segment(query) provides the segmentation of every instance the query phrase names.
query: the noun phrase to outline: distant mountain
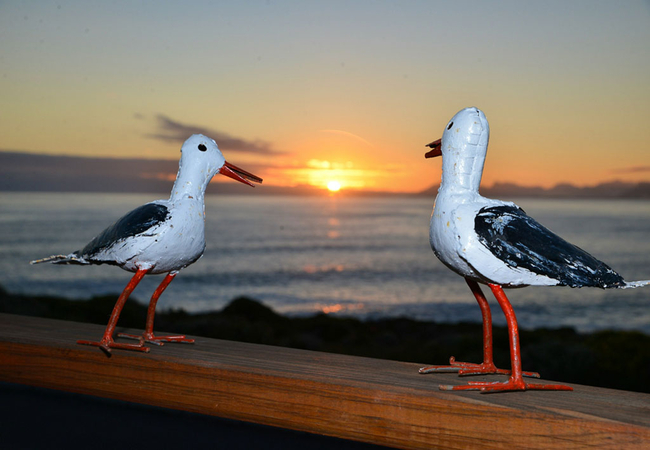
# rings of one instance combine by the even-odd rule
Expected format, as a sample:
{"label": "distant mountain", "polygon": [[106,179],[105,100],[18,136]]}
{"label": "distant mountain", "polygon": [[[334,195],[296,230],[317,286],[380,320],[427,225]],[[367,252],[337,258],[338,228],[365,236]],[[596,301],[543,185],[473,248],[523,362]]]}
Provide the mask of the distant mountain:
{"label": "distant mountain", "polygon": [[[178,170],[178,160],[96,158],[72,156],[33,154],[16,152],[0,151],[0,191],[55,192],[108,192],[119,193],[133,192],[166,194],[170,192]],[[306,195],[322,193],[323,189],[307,186],[289,187],[265,186],[254,189],[240,183],[230,182],[224,178],[224,182],[214,182],[209,185],[207,193],[218,192],[222,194],[256,193],[280,195]]]}
{"label": "distant mountain", "polygon": [[[617,181],[599,184],[594,186],[581,187],[565,183],[557,185],[551,188],[523,186],[511,183],[497,183],[490,187],[482,187],[480,191],[483,196],[496,198],[523,197],[580,199],[597,198],[618,198],[641,199],[650,199],[650,182],[632,183]],[[416,194],[426,196],[435,196],[440,185],[434,185]]]}
{"label": "distant mountain", "polygon": [[[178,161],[154,159],[121,159],[50,155],[0,151],[0,191],[69,192],[134,192],[166,194],[170,191],[178,169]],[[560,184],[550,189],[521,186],[510,183],[498,183],[490,187],[480,188],[484,196],[499,198],[523,197],[566,198],[621,198],[650,199],[650,182],[628,183],[617,181],[586,187],[580,187],[568,184]],[[216,192],[223,194],[298,195],[329,195],[325,189],[305,185],[290,187],[263,185],[254,190],[242,184],[231,182],[212,182],[208,188],[208,194]],[[361,190],[345,190],[336,195],[351,196],[395,196],[414,195],[434,197],[439,187],[435,185],[423,191],[414,193],[395,193]]]}
{"label": "distant mountain", "polygon": [[634,183],[628,183],[620,181],[614,181],[600,184],[593,186],[580,187],[565,183],[557,185],[549,189],[539,188],[529,188],[512,185],[512,188],[502,184],[496,184],[486,190],[486,195],[489,190],[489,195],[498,194],[502,192],[512,196],[544,197],[551,198],[639,198],[650,199],[650,182]]}

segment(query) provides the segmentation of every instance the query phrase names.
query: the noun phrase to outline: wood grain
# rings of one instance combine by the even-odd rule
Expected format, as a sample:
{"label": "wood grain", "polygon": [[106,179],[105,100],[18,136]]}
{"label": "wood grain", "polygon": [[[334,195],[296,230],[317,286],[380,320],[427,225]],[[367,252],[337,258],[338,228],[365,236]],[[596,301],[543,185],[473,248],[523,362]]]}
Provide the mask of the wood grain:
{"label": "wood grain", "polygon": [[[650,395],[576,385],[573,392],[534,391],[483,395],[477,392],[441,392],[437,384],[460,384],[468,380],[453,374],[418,375],[416,364],[314,352],[196,337],[195,345],[173,344],[153,348],[150,354],[115,350],[109,359],[98,348],[76,345],[76,339],[98,338],[104,330],[102,326],[19,316],[0,314],[0,380],[177,409],[402,448],[556,448],[601,446],[607,448],[650,448]],[[491,376],[494,381],[503,377]]]}

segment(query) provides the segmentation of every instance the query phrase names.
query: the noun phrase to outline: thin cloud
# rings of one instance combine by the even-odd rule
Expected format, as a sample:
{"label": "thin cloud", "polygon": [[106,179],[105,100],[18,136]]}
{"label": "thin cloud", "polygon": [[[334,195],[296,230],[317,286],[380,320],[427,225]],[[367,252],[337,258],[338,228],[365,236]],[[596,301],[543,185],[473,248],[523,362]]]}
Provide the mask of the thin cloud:
{"label": "thin cloud", "polygon": [[616,169],[611,172],[618,173],[639,173],[650,172],[650,166],[631,166],[633,167],[629,167],[617,169]]}
{"label": "thin cloud", "polygon": [[287,153],[273,149],[271,144],[267,142],[259,140],[252,141],[240,138],[234,137],[224,132],[209,128],[195,125],[181,123],[170,118],[162,114],[157,115],[158,132],[146,135],[147,137],[167,142],[183,142],[192,134],[203,134],[210,137],[216,141],[220,148],[225,150],[268,155],[278,155]]}
{"label": "thin cloud", "polygon": [[363,143],[371,147],[374,147],[374,145],[365,139],[355,134],[341,130],[329,129],[323,129],[325,130],[320,130],[320,132],[338,135],[353,139]]}

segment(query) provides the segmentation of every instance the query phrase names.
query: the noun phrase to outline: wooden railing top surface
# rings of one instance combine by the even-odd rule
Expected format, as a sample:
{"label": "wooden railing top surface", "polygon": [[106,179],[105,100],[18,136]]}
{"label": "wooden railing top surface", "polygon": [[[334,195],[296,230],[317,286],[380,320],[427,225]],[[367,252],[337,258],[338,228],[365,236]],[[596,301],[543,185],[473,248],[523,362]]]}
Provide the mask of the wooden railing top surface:
{"label": "wooden railing top surface", "polygon": [[[76,339],[98,339],[104,330],[102,326],[4,314],[0,314],[0,380],[166,407],[367,442],[405,448],[561,448],[599,445],[614,448],[650,446],[650,395],[638,393],[576,385],[573,392],[531,391],[514,393],[482,394],[475,392],[443,392],[438,389],[438,384],[462,384],[468,380],[453,374],[418,375],[419,364],[340,355],[196,337],[196,344],[169,344],[153,348],[150,354],[115,350],[109,359],[98,348],[76,345]],[[504,379],[498,376],[489,376],[494,380]]]}

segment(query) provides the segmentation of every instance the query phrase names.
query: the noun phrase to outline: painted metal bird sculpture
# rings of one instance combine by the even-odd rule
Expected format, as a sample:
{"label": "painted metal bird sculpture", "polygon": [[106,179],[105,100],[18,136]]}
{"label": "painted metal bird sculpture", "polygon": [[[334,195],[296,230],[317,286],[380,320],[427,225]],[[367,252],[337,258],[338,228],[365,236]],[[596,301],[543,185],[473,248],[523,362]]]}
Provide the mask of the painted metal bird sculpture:
{"label": "painted metal bird sculpture", "polygon": [[[441,138],[427,145],[432,149],[425,154],[426,158],[442,156],[442,179],[430,222],[430,244],[436,256],[450,269],[465,278],[482,311],[483,327],[483,362],[478,364],[455,361],[452,356],[449,365],[424,367],[419,373],[457,372],[461,375],[498,374],[510,375],[506,382],[488,382],[480,381],[458,386],[441,385],[442,390],[478,390],[485,392],[529,390],[572,390],[570,386],[524,382],[524,376],[540,378],[538,373],[522,372],[517,319],[503,288],[535,285],[612,288],[633,288],[648,285],[650,281],[627,282],[607,265],[583,250],[561,238],[537,222],[514,203],[485,198],[478,193],[487,150],[489,135],[489,125],[482,111],[474,107],[461,110],[448,123]],[[497,300],[507,319],[511,360],[511,371],[498,369],[493,362],[492,324],[490,308],[479,284],[487,284]]]}
{"label": "painted metal bird sculpture", "polygon": [[[252,182],[261,183],[262,179],[226,161],[214,140],[200,134],[194,134],[182,146],[178,173],[169,199],[153,201],[135,209],[104,230],[81,249],[66,255],[56,255],[34,261],[30,264],[44,263],[89,265],[106,264],[114,265],[135,273],[117,300],[102,338],[98,341],[79,340],[78,344],[97,346],[109,356],[113,348],[148,352],[145,342],[160,345],[164,342],[194,342],[184,336],[156,336],[153,332],[155,310],[158,299],[180,270],[197,261],[203,254],[205,247],[205,191],[213,176],[219,173],[251,186]],[[123,306],[131,293],[146,274],[163,274],[167,274],[152,296],[149,304],[144,335],[140,336],[119,334],[118,336],[139,339],[138,343],[116,343],[113,336]]]}

